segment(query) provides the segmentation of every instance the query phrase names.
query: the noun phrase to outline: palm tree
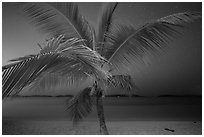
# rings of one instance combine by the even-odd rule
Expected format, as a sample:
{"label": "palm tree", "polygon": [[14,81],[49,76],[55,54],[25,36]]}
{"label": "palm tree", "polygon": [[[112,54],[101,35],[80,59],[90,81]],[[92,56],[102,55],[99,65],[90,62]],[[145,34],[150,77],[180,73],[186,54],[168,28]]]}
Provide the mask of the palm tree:
{"label": "palm tree", "polygon": [[78,8],[76,4],[72,3],[22,3],[24,11],[27,19],[42,32],[48,34],[48,37],[53,39],[47,40],[47,44],[43,47],[39,44],[40,50],[38,54],[26,56],[11,60],[15,63],[3,66],[3,75],[2,79],[3,89],[3,98],[16,95],[25,87],[37,87],[42,89],[45,85],[45,83],[49,85],[65,83],[68,85],[80,82],[87,79],[91,80],[93,82],[92,86],[88,87],[81,91],[70,100],[69,101],[68,109],[70,110],[70,115],[74,123],[76,123],[88,115],[91,111],[94,104],[96,104],[101,134],[109,134],[105,123],[103,103],[103,97],[106,93],[106,89],[111,86],[123,88],[129,91],[136,88],[136,87],[129,73],[125,73],[124,70],[136,64],[144,63],[148,62],[148,58],[152,55],[159,55],[167,45],[170,40],[176,36],[180,35],[179,29],[184,27],[188,23],[201,18],[201,13],[195,12],[186,12],[173,14],[148,23],[136,29],[134,26],[121,24],[115,22],[113,16],[118,4],[119,3],[105,3],[99,16],[97,35],[94,29],[89,24],[83,16],[79,14]]}

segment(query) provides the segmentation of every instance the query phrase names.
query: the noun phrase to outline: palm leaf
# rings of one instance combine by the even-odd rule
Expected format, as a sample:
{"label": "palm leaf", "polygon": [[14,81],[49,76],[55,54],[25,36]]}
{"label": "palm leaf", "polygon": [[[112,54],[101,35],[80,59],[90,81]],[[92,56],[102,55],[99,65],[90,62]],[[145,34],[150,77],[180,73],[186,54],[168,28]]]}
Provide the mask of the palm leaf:
{"label": "palm leaf", "polygon": [[89,24],[84,17],[79,14],[78,7],[76,4],[72,3],[65,3],[59,2],[61,3],[28,3],[24,4],[24,12],[26,16],[26,18],[30,20],[32,25],[33,23],[41,32],[49,34],[49,38],[56,37],[60,35],[61,34],[65,34],[65,39],[68,39],[73,37],[81,39],[87,39],[84,43],[85,46],[92,48],[92,32],[90,27]]}
{"label": "palm leaf", "polygon": [[114,76],[110,77],[108,83],[109,81],[109,85],[116,87],[117,87],[127,90],[129,94],[133,93],[131,91],[135,90],[139,90],[139,88],[134,84],[133,80],[130,75],[112,75]]}
{"label": "palm leaf", "polygon": [[[75,43],[75,39],[71,40],[68,40],[63,43],[60,42],[61,38],[57,38],[57,40],[52,40],[41,50],[41,53],[35,55],[29,56],[22,58],[15,59],[16,63],[10,64],[3,67],[3,94],[3,98],[11,95],[15,95],[19,93],[26,85],[30,84],[44,72],[49,73],[56,73],[60,75],[65,76],[69,79],[73,81],[80,79],[84,76],[88,76],[99,77],[107,79],[109,77],[105,71],[101,69],[101,64],[103,64],[105,60],[98,54],[94,51],[85,46],[79,44],[74,46],[70,46],[70,43]],[[53,41],[54,41],[55,45],[52,45]]]}
{"label": "palm leaf", "polygon": [[96,40],[96,34],[94,28],[92,28],[92,43],[93,47],[92,45],[94,51],[96,51],[96,43],[97,45]]}
{"label": "palm leaf", "polygon": [[40,74],[33,82],[26,87],[28,90],[33,92],[38,91],[44,92],[51,91],[56,91],[63,88],[63,89],[68,88],[71,86],[79,86],[79,84],[87,80],[87,75],[82,74],[80,75],[73,74],[71,75],[63,75],[65,76],[60,75],[57,73],[45,73],[47,72]]}
{"label": "palm leaf", "polygon": [[[57,59],[57,55],[44,55],[46,56],[41,56],[38,60],[38,56],[35,56],[35,58],[30,58],[17,63],[12,66],[8,67],[3,72],[3,74],[6,73],[7,69],[11,70],[7,74],[7,75],[2,78],[5,79],[2,84],[3,84],[3,89],[2,87],[3,94],[3,98],[8,96],[11,95],[16,95],[26,84],[29,80],[34,78],[38,76],[40,70],[43,71],[47,70],[46,69],[45,65],[53,62],[51,61]],[[49,60],[50,58],[51,60]],[[46,61],[46,64],[45,63]]]}
{"label": "palm leaf", "polygon": [[133,26],[116,25],[111,28],[108,35],[108,40],[105,46],[105,56],[113,66],[115,68],[119,69],[123,69],[134,65],[138,65],[138,63],[144,63],[146,64],[150,62],[150,56],[152,56],[160,54],[164,47],[166,47],[169,41],[176,36],[180,35],[179,31],[177,29],[181,27],[184,27],[184,24],[187,23],[194,21],[201,18],[201,13],[195,12],[185,12],[183,13],[179,13],[168,16],[146,24],[138,29],[135,29]]}
{"label": "palm leaf", "polygon": [[67,110],[69,110],[69,114],[73,122],[73,124],[76,124],[90,113],[92,110],[93,105],[94,101],[92,96],[90,96],[91,91],[92,87],[87,87],[89,88],[86,88],[73,97],[71,100],[68,100],[68,106]]}
{"label": "palm leaf", "polygon": [[97,38],[98,44],[95,46],[97,46],[96,49],[101,55],[103,55],[104,44],[106,40],[106,34],[108,33],[109,29],[112,24],[112,17],[115,10],[118,4],[119,3],[105,3],[103,6],[103,7],[98,19],[98,29]]}

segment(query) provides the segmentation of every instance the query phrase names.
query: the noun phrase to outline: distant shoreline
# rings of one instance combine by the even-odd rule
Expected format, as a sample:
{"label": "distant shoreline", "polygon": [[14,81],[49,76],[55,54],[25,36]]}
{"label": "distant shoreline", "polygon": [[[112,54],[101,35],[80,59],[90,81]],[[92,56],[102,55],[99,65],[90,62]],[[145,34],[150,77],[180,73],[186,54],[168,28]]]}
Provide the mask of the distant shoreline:
{"label": "distant shoreline", "polygon": [[[116,94],[112,95],[107,95],[104,97],[156,97],[154,98],[161,97],[202,97],[202,95],[166,95],[152,96],[147,96],[135,95],[131,95],[119,94]],[[16,97],[73,97],[73,95],[59,95],[55,96],[49,95],[33,95],[27,96],[29,95],[23,96],[24,95],[19,95],[17,96],[13,96]]]}

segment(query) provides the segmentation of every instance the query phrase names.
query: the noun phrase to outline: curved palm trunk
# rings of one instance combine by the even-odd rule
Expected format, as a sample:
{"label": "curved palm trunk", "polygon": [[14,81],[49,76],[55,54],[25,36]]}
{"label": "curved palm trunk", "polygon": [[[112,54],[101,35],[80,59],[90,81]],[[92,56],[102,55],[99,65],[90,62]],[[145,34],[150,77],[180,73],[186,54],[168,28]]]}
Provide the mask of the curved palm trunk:
{"label": "curved palm trunk", "polygon": [[100,124],[100,133],[104,135],[108,135],[109,134],[105,123],[104,111],[103,106],[102,97],[102,93],[100,92],[98,92],[96,96],[96,101],[97,105],[96,103],[98,117]]}

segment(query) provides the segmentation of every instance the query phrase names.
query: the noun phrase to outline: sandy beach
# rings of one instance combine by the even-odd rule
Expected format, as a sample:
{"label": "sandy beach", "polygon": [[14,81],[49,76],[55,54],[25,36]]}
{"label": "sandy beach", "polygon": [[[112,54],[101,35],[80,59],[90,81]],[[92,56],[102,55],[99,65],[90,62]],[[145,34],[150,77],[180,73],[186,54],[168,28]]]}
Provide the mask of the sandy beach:
{"label": "sandy beach", "polygon": [[[107,126],[111,135],[201,135],[202,128],[201,123],[201,121],[195,123],[191,121],[107,121]],[[99,127],[98,122],[94,121],[85,121],[79,124],[78,127],[73,127],[71,121],[13,121],[5,120],[7,121],[3,121],[3,135],[58,135],[95,135],[99,134],[99,130],[98,132]],[[164,129],[166,128],[174,130],[174,132],[168,131]]]}

